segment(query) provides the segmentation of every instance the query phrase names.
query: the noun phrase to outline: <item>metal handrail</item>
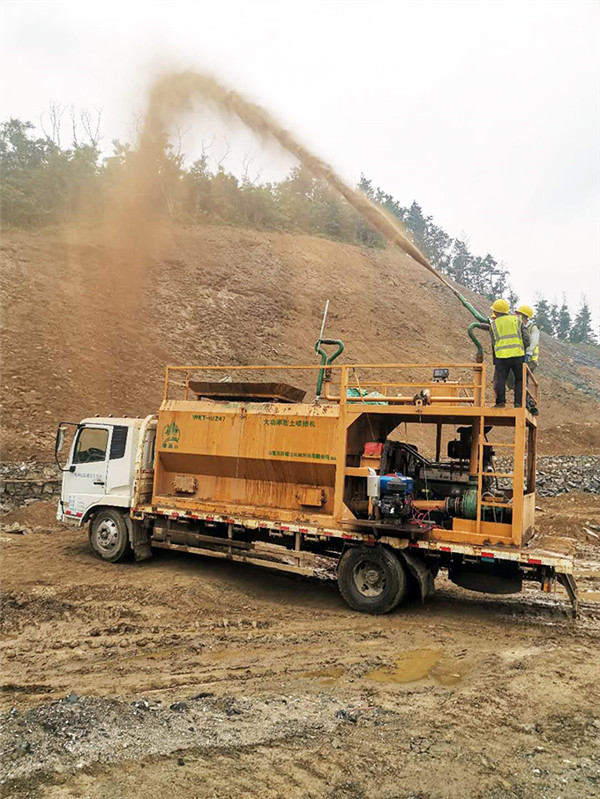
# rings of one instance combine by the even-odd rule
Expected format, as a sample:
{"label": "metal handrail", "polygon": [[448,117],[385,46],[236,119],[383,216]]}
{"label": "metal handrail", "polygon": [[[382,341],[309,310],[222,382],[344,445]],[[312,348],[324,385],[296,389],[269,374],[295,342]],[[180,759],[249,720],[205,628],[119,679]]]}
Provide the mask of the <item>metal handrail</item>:
{"label": "metal handrail", "polygon": [[[539,384],[527,363],[523,363],[523,391],[522,402],[527,406],[527,399],[531,398],[532,403],[537,407],[539,403]],[[536,390],[530,390],[530,385],[534,386]]]}
{"label": "metal handrail", "polygon": [[[347,378],[341,381],[348,383],[348,376],[357,369],[378,370],[405,369],[428,369],[445,368],[469,370],[475,379],[466,383],[456,382],[464,392],[462,396],[456,397],[447,396],[431,397],[431,402],[436,404],[441,402],[459,405],[474,405],[479,408],[485,406],[484,365],[475,363],[435,363],[328,364],[327,369]],[[323,368],[320,364],[296,365],[281,364],[277,365],[166,365],[164,381],[164,400],[168,400],[169,385],[185,388],[187,399],[190,376],[192,372],[234,372],[285,371],[289,370],[314,372]],[[387,389],[408,388],[414,390],[426,388],[438,388],[445,383],[425,379],[412,382],[387,382],[383,380],[376,380],[361,381],[361,386],[372,388],[380,388],[386,392],[381,401],[390,404],[404,404],[413,402],[413,397],[387,394]],[[352,404],[366,401],[361,397],[333,396],[326,388],[325,399],[336,402]],[[179,373],[184,373],[185,384],[172,379]],[[472,390],[473,394],[467,394],[465,390]]]}
{"label": "metal handrail", "polygon": [[[300,365],[281,364],[277,365],[182,365],[178,366],[170,365],[164,367],[170,371],[210,371],[217,370],[221,371],[260,370],[319,370],[323,367],[319,364]],[[455,368],[471,369],[475,371],[482,371],[485,366],[473,362],[461,363],[433,362],[431,363],[361,363],[331,364],[329,368],[336,370],[360,368]]]}

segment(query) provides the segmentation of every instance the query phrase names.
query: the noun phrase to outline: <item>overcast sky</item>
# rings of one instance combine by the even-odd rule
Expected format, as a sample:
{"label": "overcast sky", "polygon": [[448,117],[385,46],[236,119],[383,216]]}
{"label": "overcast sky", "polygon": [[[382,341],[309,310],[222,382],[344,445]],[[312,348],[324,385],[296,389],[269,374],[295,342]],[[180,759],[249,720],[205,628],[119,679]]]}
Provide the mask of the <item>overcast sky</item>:
{"label": "overcast sky", "polygon": [[[429,2],[325,0],[153,2],[2,0],[1,77],[1,114],[38,122],[49,102],[102,109],[103,147],[109,151],[111,139],[131,137],[133,113],[143,111],[147,87],[161,69],[201,68],[209,70],[273,112],[315,152],[331,162],[348,181],[357,182],[361,171],[405,205],[414,199],[452,235],[467,234],[473,252],[505,262],[522,301],[532,302],[537,290],[551,298],[564,292],[573,307],[585,292],[598,320],[600,313],[600,103],[600,2],[557,2]],[[200,139],[211,140],[213,125],[218,135],[213,147],[217,158],[224,147],[224,130],[209,117],[185,121],[184,151],[197,152]],[[277,175],[290,164],[279,154],[264,151],[239,134],[233,137],[236,152],[253,148],[263,178]]]}

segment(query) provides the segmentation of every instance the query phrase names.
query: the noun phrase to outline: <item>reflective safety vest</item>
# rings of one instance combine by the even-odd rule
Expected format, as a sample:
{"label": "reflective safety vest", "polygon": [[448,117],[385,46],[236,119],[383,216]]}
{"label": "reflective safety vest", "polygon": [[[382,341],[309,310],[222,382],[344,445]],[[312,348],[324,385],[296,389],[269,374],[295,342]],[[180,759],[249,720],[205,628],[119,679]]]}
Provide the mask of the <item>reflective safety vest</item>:
{"label": "reflective safety vest", "polygon": [[496,358],[502,358],[523,357],[525,353],[522,332],[522,324],[516,315],[507,314],[498,316],[496,319],[491,320],[491,327],[494,344],[494,351]]}

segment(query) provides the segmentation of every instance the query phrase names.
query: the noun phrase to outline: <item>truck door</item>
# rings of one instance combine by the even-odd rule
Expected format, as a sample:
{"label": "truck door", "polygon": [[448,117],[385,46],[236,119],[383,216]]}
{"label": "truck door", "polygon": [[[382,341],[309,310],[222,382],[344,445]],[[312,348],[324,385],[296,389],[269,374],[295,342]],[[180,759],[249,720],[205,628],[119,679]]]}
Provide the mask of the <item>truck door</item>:
{"label": "truck door", "polygon": [[101,425],[85,425],[79,429],[75,438],[69,466],[63,477],[62,500],[66,516],[81,518],[90,506],[98,503],[99,497],[106,493],[106,485],[108,465],[109,428]]}

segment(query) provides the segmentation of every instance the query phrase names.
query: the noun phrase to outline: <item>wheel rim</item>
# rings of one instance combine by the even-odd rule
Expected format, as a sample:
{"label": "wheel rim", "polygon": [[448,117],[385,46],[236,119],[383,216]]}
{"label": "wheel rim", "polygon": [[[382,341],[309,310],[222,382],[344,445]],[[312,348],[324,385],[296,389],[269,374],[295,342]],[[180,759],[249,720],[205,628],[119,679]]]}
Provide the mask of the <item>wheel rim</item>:
{"label": "wheel rim", "polygon": [[363,560],[354,567],[353,574],[353,578],[355,586],[359,593],[364,597],[375,598],[381,596],[385,589],[386,582],[384,570],[378,563],[368,560]]}
{"label": "wheel rim", "polygon": [[117,549],[119,542],[119,532],[116,523],[111,519],[104,519],[97,525],[96,534],[96,542],[99,550],[106,554],[111,554]]}

